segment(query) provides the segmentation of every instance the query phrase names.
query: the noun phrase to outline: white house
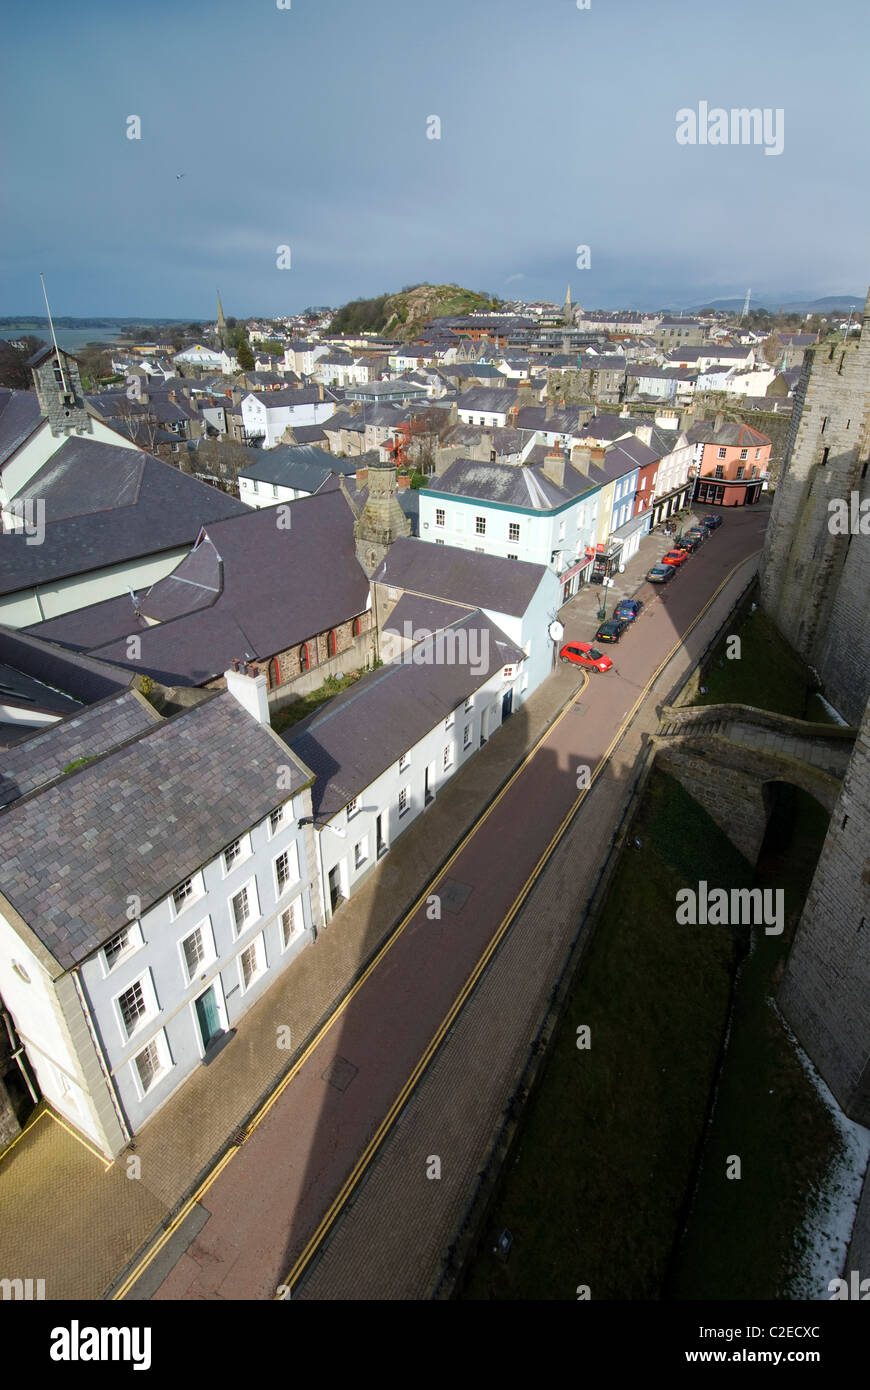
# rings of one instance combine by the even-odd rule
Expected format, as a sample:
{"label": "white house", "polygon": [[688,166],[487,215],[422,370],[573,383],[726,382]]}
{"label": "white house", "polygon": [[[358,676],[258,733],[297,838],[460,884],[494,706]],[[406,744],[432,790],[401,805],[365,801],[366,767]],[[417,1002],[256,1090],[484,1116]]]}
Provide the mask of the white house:
{"label": "white house", "polygon": [[244,430],[247,440],[262,439],[264,448],[272,448],[278,443],[286,430],[291,427],[321,424],[335,412],[335,400],[320,388],[289,388],[266,392],[251,392],[241,400],[241,411]]}
{"label": "white house", "polygon": [[456,401],[459,419],[468,424],[477,424],[490,427],[505,427],[510,409],[514,405],[516,398],[515,392],[506,387],[474,387],[462,393]]}
{"label": "white house", "polygon": [[196,344],[174,355],[172,360],[175,364],[198,365],[209,371],[222,371],[222,353],[201,344]]}

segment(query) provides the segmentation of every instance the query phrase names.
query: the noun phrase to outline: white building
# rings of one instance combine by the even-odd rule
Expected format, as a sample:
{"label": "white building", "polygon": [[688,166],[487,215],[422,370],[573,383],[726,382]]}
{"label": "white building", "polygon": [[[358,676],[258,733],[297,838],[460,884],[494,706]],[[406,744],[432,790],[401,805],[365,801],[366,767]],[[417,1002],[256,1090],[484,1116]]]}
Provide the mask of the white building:
{"label": "white building", "polygon": [[271,448],[278,444],[287,428],[321,424],[335,412],[335,400],[322,388],[290,388],[273,391],[250,393],[242,399],[241,408],[243,425],[247,440],[262,439],[264,448]]}

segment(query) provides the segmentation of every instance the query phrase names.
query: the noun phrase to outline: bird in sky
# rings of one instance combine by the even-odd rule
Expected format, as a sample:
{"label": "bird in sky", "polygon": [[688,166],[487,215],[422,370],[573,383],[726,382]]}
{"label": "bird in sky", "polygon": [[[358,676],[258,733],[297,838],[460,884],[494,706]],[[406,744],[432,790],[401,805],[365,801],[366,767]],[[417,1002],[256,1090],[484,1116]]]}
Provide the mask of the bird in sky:
{"label": "bird in sky", "polygon": [[185,173],[179,173],[175,175],[177,180],[182,178],[185,177]]}

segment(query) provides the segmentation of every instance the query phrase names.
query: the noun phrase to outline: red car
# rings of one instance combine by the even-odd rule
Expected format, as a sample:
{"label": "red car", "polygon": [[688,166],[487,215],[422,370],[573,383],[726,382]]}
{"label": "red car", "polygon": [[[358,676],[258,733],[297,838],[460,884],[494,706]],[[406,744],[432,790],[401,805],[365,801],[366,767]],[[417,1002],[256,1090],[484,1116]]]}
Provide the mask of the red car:
{"label": "red car", "polygon": [[571,643],[562,647],[560,651],[560,660],[564,662],[571,662],[584,668],[604,673],[613,667],[611,659],[588,643]]}
{"label": "red car", "polygon": [[665,554],[660,563],[677,567],[683,564],[689,556],[690,552],[686,550],[682,550],[674,549]]}

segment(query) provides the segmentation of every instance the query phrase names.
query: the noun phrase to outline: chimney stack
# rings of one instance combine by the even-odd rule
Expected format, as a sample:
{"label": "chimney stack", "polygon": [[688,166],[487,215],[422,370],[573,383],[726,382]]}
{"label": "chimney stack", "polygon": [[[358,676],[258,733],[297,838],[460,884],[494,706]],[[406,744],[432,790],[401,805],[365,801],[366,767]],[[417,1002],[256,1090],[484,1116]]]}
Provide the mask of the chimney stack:
{"label": "chimney stack", "polygon": [[228,692],[259,722],[266,726],[270,725],[267,682],[266,673],[261,673],[256,663],[248,665],[233,657],[232,668],[224,673]]}
{"label": "chimney stack", "polygon": [[368,467],[358,467],[356,470],[356,484],[357,490],[361,490],[367,486],[368,476]]}
{"label": "chimney stack", "polygon": [[410,488],[410,476],[406,473],[399,473],[398,475],[397,482],[399,490],[406,490]]}
{"label": "chimney stack", "polygon": [[717,434],[724,424],[724,415],[721,411],[717,413],[714,422],[714,430]]}
{"label": "chimney stack", "polygon": [[542,472],[560,488],[564,487],[565,469],[565,457],[558,445],[554,445],[545,457],[542,467]]}

